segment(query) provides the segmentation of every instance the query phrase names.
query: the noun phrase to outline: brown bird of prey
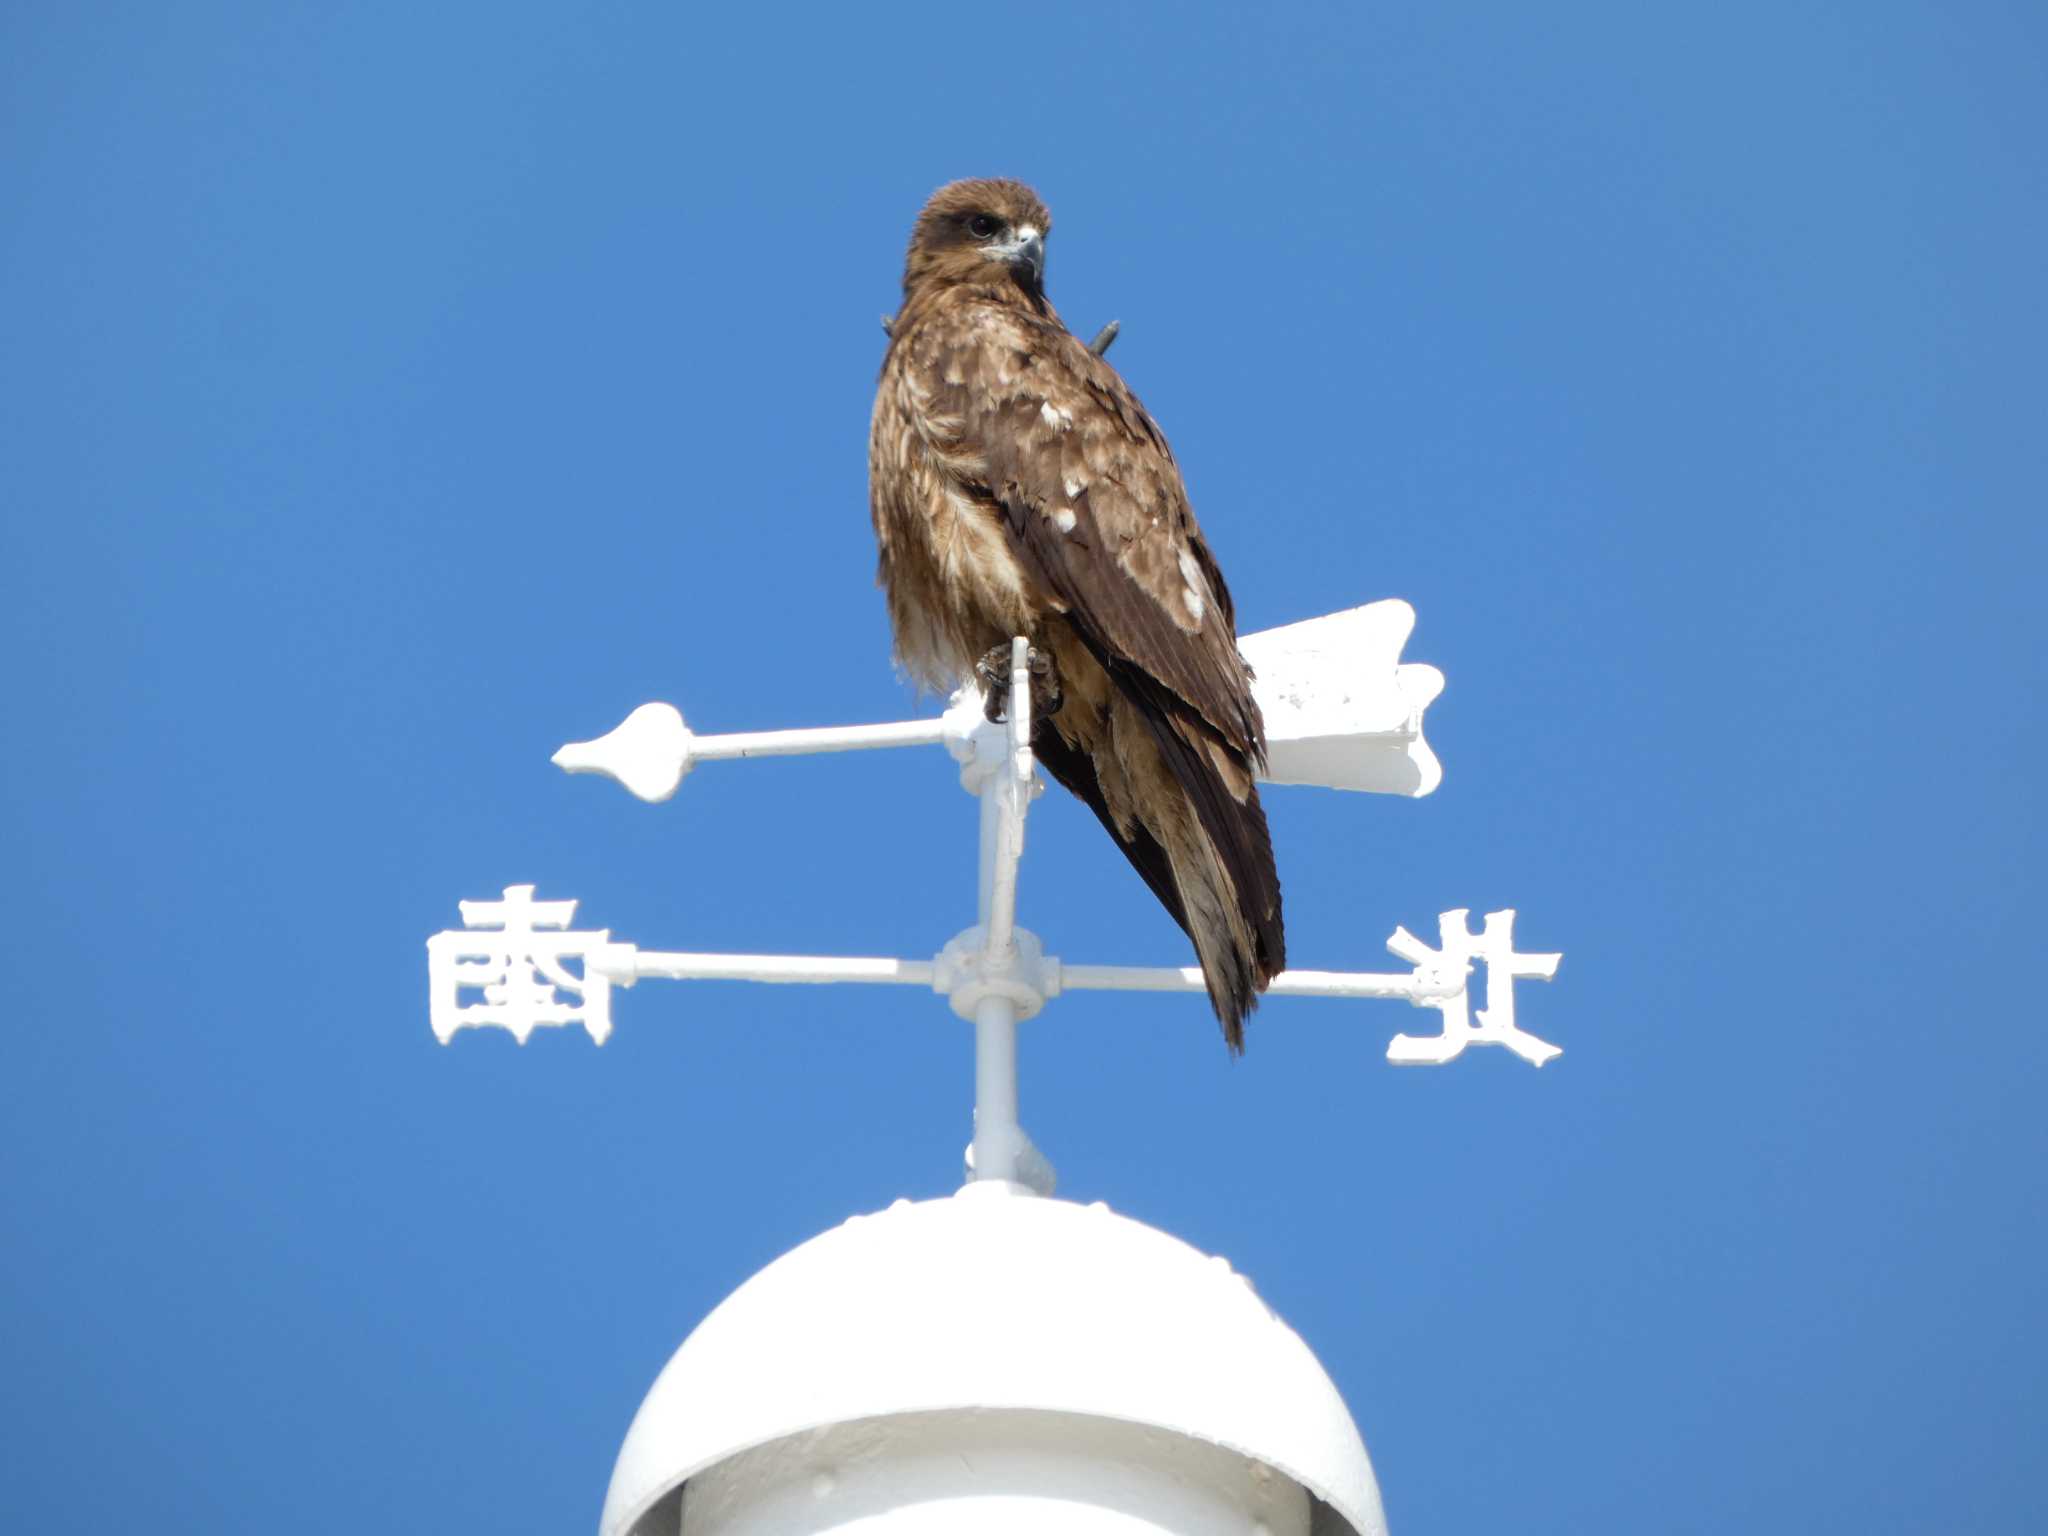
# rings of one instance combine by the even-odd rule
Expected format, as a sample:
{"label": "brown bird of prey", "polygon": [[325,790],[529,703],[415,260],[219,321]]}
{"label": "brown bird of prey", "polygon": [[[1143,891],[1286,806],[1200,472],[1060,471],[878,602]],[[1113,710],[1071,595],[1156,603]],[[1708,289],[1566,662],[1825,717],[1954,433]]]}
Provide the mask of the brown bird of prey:
{"label": "brown bird of prey", "polygon": [[966,180],[939,189],[915,220],[873,413],[870,450],[871,508],[899,662],[920,685],[945,691],[977,670],[986,682],[1007,678],[1010,637],[1026,635],[1033,651],[1034,750],[1047,770],[1092,809],[1161,903],[1192,939],[1226,1043],[1237,1052],[1258,993],[1285,964],[1280,889],[1266,822],[1253,781],[1266,747],[1261,716],[1237,645],[1231,596],[1198,527],[1166,438],[1116,370],[1067,330],[1043,290],[1048,212],[1031,188],[1011,180]]}

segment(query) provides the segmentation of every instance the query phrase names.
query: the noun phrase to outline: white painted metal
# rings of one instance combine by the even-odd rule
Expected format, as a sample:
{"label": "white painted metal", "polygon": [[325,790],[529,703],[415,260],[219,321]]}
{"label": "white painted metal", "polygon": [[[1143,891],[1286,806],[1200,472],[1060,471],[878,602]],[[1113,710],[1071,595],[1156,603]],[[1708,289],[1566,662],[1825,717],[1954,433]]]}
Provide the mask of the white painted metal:
{"label": "white painted metal", "polygon": [[[1050,1195],[1056,1174],[1019,1123],[1016,1025],[1063,991],[1087,989],[1199,992],[1203,985],[1198,969],[1065,965],[1016,924],[1016,886],[1030,802],[1040,790],[1033,757],[1027,641],[1014,639],[1004,724],[988,722],[980,696],[966,690],[937,722],[694,738],[669,705],[644,705],[606,739],[563,747],[555,760],[571,771],[605,771],[648,799],[670,795],[696,756],[768,755],[943,741],[962,766],[962,785],[980,798],[977,923],[928,963],[884,958],[643,953],[608,934],[565,931],[575,902],[532,903],[532,886],[508,888],[501,903],[463,903],[466,925],[500,928],[497,934],[444,932],[430,941],[431,1023],[443,1044],[465,1026],[505,1026],[523,1044],[537,1026],[581,1023],[598,1044],[610,1034],[609,990],[650,977],[931,985],[976,1029],[974,1137],[965,1159],[969,1179],[1016,1182]],[[1272,711],[1280,770],[1347,787],[1389,787],[1397,760],[1421,794],[1441,776],[1420,734],[1420,711],[1442,686],[1435,669],[1394,663],[1414,617],[1405,603],[1383,603],[1267,633],[1260,660],[1273,679]],[[1268,995],[1400,998],[1441,1012],[1444,1026],[1437,1037],[1396,1036],[1386,1055],[1397,1064],[1445,1063],[1473,1044],[1501,1044],[1538,1067],[1560,1051],[1514,1025],[1513,980],[1552,976],[1559,956],[1514,954],[1511,912],[1491,913],[1476,937],[1460,912],[1442,914],[1440,951],[1397,928],[1388,947],[1413,966],[1408,976],[1297,970],[1275,977]],[[1313,686],[1370,656],[1390,690]],[[1475,961],[1487,968],[1487,1007],[1471,1010],[1466,989]],[[1399,755],[1344,754],[1372,727]],[[466,989],[482,994],[479,1002],[461,1003]]]}
{"label": "white painted metal", "polygon": [[[1276,975],[1266,990],[1266,996],[1308,996],[1399,999],[1422,1005],[1436,998],[1455,995],[1463,990],[1463,981],[1429,969],[1420,969],[1408,975],[1291,970]],[[1066,964],[1053,957],[1046,962],[1052,973],[1050,995],[1076,990],[1149,991],[1196,993],[1206,991],[1199,967],[1169,968]]]}
{"label": "white painted metal", "polygon": [[[533,886],[508,886],[501,901],[461,903],[465,928],[429,940],[432,1026],[444,1043],[463,1027],[506,1027],[522,1044],[537,1027],[579,1024],[600,1044],[610,1032],[610,990],[650,977],[929,986],[976,1028],[976,1108],[966,1187],[956,1195],[853,1220],[786,1255],[735,1292],[688,1338],[647,1396],[620,1453],[603,1515],[603,1536],[912,1536],[1064,1530],[1091,1536],[1385,1536],[1377,1485],[1355,1426],[1315,1358],[1225,1262],[1108,1211],[1049,1199],[1055,1176],[1018,1121],[1017,1026],[1065,990],[1202,991],[1198,968],[1063,964],[1017,923],[1016,885],[1035,777],[1026,641],[1013,643],[1005,725],[989,724],[978,693],[964,689],[937,720],[697,737],[669,704],[643,705],[603,739],[564,746],[554,760],[567,771],[606,773],[646,800],[667,799],[697,760],[945,744],[981,809],[976,922],[931,959],[645,952],[602,931],[571,931],[575,901],[535,902]],[[1444,681],[1434,668],[1398,661],[1415,616],[1405,603],[1388,601],[1245,638],[1269,738],[1268,782],[1423,795],[1442,778],[1421,723]],[[1400,999],[1441,1013],[1439,1035],[1394,1037],[1387,1057],[1403,1064],[1448,1062],[1472,1044],[1498,1044],[1539,1066],[1559,1051],[1516,1025],[1514,982],[1553,976],[1560,957],[1514,952],[1511,910],[1488,913],[1478,934],[1463,909],[1442,914],[1435,948],[1399,927],[1387,943],[1406,973],[1284,972],[1268,995]],[[1469,1000],[1474,967],[1486,970],[1486,1005]]]}
{"label": "white painted metal", "polygon": [[1441,783],[1442,769],[1423,737],[1423,712],[1445,686],[1442,673],[1432,666],[1398,661],[1416,619],[1412,607],[1401,600],[1387,600],[1243,637],[1239,648],[1256,673],[1255,689],[1268,736],[1267,782],[1419,796],[1432,792]]}
{"label": "white painted metal", "polygon": [[1018,1117],[1016,1005],[998,992],[984,996],[975,1007],[975,1080],[974,1137],[967,1157],[970,1178],[1017,1182],[1025,1137]]}
{"label": "white painted metal", "polygon": [[1485,963],[1487,1005],[1471,1011],[1466,987],[1428,1002],[1442,1014],[1442,1029],[1437,1037],[1396,1036],[1389,1046],[1386,1059],[1396,1064],[1441,1064],[1454,1058],[1470,1044],[1500,1044],[1537,1067],[1560,1054],[1562,1049],[1522,1031],[1515,1023],[1513,982],[1520,977],[1552,979],[1561,960],[1559,953],[1517,955],[1512,942],[1513,909],[1487,913],[1480,935],[1470,934],[1465,908],[1440,915],[1440,950],[1433,950],[1402,928],[1388,942],[1391,951],[1421,966],[1452,967],[1468,975],[1474,958]]}
{"label": "white painted metal", "polygon": [[[1024,1182],[1043,1195],[1052,1193],[1056,1176],[1022,1129],[1018,1114],[1016,1025],[1026,1002],[1034,1014],[1042,1003],[1023,976],[1028,951],[1015,924],[1017,878],[1029,805],[1038,788],[1031,742],[1031,705],[1027,642],[1021,636],[1013,641],[1005,725],[999,728],[980,727],[961,746],[964,783],[979,795],[981,835],[978,883],[979,965],[959,983],[952,999],[955,1008],[974,1022],[976,1091],[973,1140],[965,1160],[970,1179]],[[1042,964],[1033,939],[1028,954],[1033,966]]]}
{"label": "white painted metal", "polygon": [[636,950],[632,945],[611,944],[594,961],[601,975],[608,974],[616,982],[621,975],[631,978],[622,984],[642,979],[704,979],[806,984],[849,983],[893,984],[932,987],[936,973],[936,962],[862,957],[829,957],[696,953],[668,953]]}
{"label": "white painted metal", "polygon": [[704,736],[689,732],[679,711],[664,702],[640,705],[613,731],[592,741],[566,744],[550,760],[569,773],[602,773],[615,779],[644,801],[657,802],[670,798],[697,760],[792,755],[937,744],[945,739],[947,724],[943,717],[882,724],[739,733]]}
{"label": "white painted metal", "polygon": [[1001,964],[1012,945],[1016,908],[1016,878],[1023,851],[1025,820],[1036,783],[1034,754],[1031,745],[1029,675],[1026,666],[1027,642],[1021,637],[1014,640],[1006,734],[1000,739],[1006,753],[984,773],[981,790],[985,827],[992,821],[992,839],[984,842],[991,861],[981,874],[985,905],[982,917],[985,953],[991,965]]}
{"label": "white painted metal", "polygon": [[[682,1345],[645,1398],[618,1456],[601,1524],[602,1536],[719,1536],[846,1531],[881,1533],[979,1529],[1021,1532],[1023,1490],[1045,1489],[1034,1530],[1126,1531],[1295,1536],[1304,1504],[1314,1503],[1317,1530],[1383,1536],[1385,1526],[1371,1462],[1339,1394],[1309,1350],[1225,1261],[1105,1208],[1031,1197],[1016,1185],[985,1181],[946,1199],[898,1204],[820,1235],[768,1266],[721,1304]],[[886,1524],[876,1503],[884,1486],[900,1493]],[[1004,1444],[1025,1459],[1005,1465]],[[1027,1472],[1049,1481],[1017,1486]]]}
{"label": "white painted metal", "polygon": [[[1199,968],[1076,964],[1043,954],[1035,934],[1013,926],[1009,946],[994,953],[980,925],[957,936],[931,961],[872,957],[724,954],[648,951],[611,938],[610,932],[446,932],[429,941],[433,1026],[443,1044],[465,1027],[504,1026],[523,1042],[537,1026],[581,1023],[599,1044],[610,1034],[609,991],[647,979],[745,980],[772,983],[869,983],[927,987],[948,998],[956,1014],[979,1026],[1008,1014],[1010,1025],[993,1025],[983,1042],[993,1047],[1006,1037],[1014,1056],[1014,1026],[1063,993],[1088,990],[1200,993],[1204,986]],[[1488,913],[1479,934],[1470,933],[1465,908],[1439,916],[1440,946],[1434,949],[1402,927],[1388,939],[1386,948],[1412,965],[1407,974],[1291,969],[1273,978],[1266,996],[1402,1000],[1440,1012],[1444,1022],[1438,1036],[1395,1035],[1386,1059],[1401,1065],[1442,1064],[1472,1045],[1497,1044],[1540,1067],[1561,1049],[1526,1032],[1515,1021],[1513,981],[1554,977],[1561,955],[1514,951],[1512,908]],[[465,917],[531,902],[532,886],[507,888],[504,903],[462,903]],[[1485,1006],[1472,1007],[1469,984],[1476,967],[1485,973]],[[567,915],[574,901],[531,904]],[[483,1000],[464,1006],[459,994],[474,988]],[[581,960],[583,975],[571,975],[561,962]],[[984,1012],[991,999],[1006,1009]]]}
{"label": "white painted metal", "polygon": [[[989,724],[979,694],[964,689],[938,720],[697,737],[671,705],[645,704],[603,739],[564,746],[554,760],[568,771],[608,773],[645,800],[667,799],[697,760],[945,744],[980,803],[977,921],[931,959],[657,952],[570,927],[575,901],[535,902],[533,886],[508,887],[501,902],[462,902],[465,928],[429,940],[432,1027],[444,1043],[463,1027],[503,1026],[523,1044],[535,1028],[579,1023],[600,1044],[610,1031],[610,991],[648,977],[929,986],[976,1028],[975,1128],[965,1189],[949,1200],[897,1205],[812,1240],[747,1282],[691,1335],[647,1396],[621,1451],[603,1516],[603,1536],[784,1536],[1069,1530],[1101,1536],[1384,1536],[1377,1486],[1354,1424],[1316,1360],[1228,1266],[1135,1221],[1049,1199],[1055,1176],[1018,1121],[1017,1026],[1065,990],[1202,991],[1198,968],[1063,964],[1017,923],[1017,879],[1035,778],[1026,641],[1013,644],[1005,725]],[[1421,796],[1442,778],[1421,721],[1444,681],[1434,668],[1398,661],[1415,616],[1405,603],[1389,601],[1245,638],[1269,735],[1268,781]],[[1437,1036],[1396,1035],[1387,1057],[1403,1064],[1447,1062],[1472,1044],[1498,1044],[1539,1066],[1559,1051],[1516,1025],[1514,982],[1554,975],[1559,956],[1515,953],[1511,911],[1490,912],[1476,935],[1461,910],[1442,914],[1435,948],[1399,927],[1388,941],[1405,974],[1289,970],[1273,980],[1268,995],[1400,999],[1441,1013]],[[1486,970],[1485,1007],[1469,1000],[1474,967]]]}
{"label": "white painted metal", "polygon": [[[533,885],[506,886],[499,902],[460,901],[465,929],[440,932],[429,939],[430,1025],[442,1045],[463,1027],[494,1026],[507,1028],[522,1046],[536,1027],[582,1024],[594,1042],[601,1045],[610,1034],[609,971],[594,958],[610,944],[608,931],[567,932],[577,905],[576,900],[533,901]],[[479,1001],[465,1005],[460,998],[466,989],[479,993]],[[581,960],[582,975],[571,974],[564,961]]]}
{"label": "white painted metal", "polygon": [[691,1478],[679,1513],[682,1536],[1038,1536],[1310,1536],[1312,1501],[1302,1486],[1227,1448],[1143,1426],[1071,1414],[979,1409],[971,1413],[915,1414],[827,1427],[734,1455]]}
{"label": "white painted metal", "polygon": [[[1441,767],[1423,737],[1423,712],[1444,687],[1437,668],[1398,660],[1415,619],[1413,609],[1401,600],[1384,601],[1243,637],[1239,647],[1255,669],[1254,692],[1264,716],[1269,746],[1266,781],[1416,796],[1429,794],[1441,780]],[[552,760],[568,772],[607,774],[644,800],[666,801],[698,760],[816,753],[944,743],[954,748],[980,725],[980,697],[971,687],[958,694],[944,717],[893,723],[702,736],[689,732],[679,711],[667,704],[643,704],[603,738],[564,745]]]}

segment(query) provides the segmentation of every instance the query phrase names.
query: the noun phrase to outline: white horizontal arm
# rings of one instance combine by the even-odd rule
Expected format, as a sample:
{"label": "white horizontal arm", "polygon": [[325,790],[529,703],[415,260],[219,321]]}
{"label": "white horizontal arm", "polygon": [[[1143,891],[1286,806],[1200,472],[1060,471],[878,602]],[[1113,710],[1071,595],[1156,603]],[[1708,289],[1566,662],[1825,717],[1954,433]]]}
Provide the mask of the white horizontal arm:
{"label": "white horizontal arm", "polygon": [[[444,1044],[463,1027],[506,1027],[523,1043],[537,1026],[581,1024],[599,1044],[610,1033],[609,992],[644,979],[703,979],[808,984],[856,983],[918,986],[945,996],[956,1013],[980,1023],[1000,1003],[1011,1027],[1063,992],[1086,990],[1200,992],[1205,987],[1199,968],[1067,964],[1044,954],[1034,934],[1012,926],[1006,943],[991,945],[992,926],[977,926],[958,935],[931,961],[889,958],[642,951],[601,931],[571,931],[575,901],[535,902],[531,885],[507,887],[502,901],[462,903],[467,928],[440,933],[428,940],[432,1028]],[[1442,1015],[1438,1036],[1397,1035],[1386,1053],[1397,1064],[1441,1064],[1476,1044],[1497,1044],[1540,1067],[1560,1050],[1521,1029],[1515,1019],[1515,981],[1554,977],[1560,955],[1519,953],[1514,949],[1512,909],[1488,913],[1478,934],[1469,929],[1467,909],[1441,913],[1437,947],[1398,927],[1387,947],[1413,967],[1406,975],[1293,969],[1273,977],[1266,995],[1402,999]],[[1485,1005],[1473,1008],[1468,985],[1475,969],[1484,971]]]}
{"label": "white horizontal arm", "polygon": [[[726,980],[804,984],[866,983],[908,985],[941,990],[943,962],[888,958],[644,951],[627,944],[613,944],[591,955],[591,965],[616,986],[630,986],[643,979]],[[1435,973],[1383,974],[1294,969],[1276,975],[1264,992],[1269,996],[1380,998],[1420,1001],[1457,995],[1463,988],[1462,978],[1451,979]],[[1070,964],[1045,956],[1033,981],[1049,996],[1084,990],[1202,993],[1205,986],[1200,968]]]}
{"label": "white horizontal arm", "polygon": [[630,945],[611,945],[606,952],[594,954],[591,963],[615,985],[628,986],[641,979],[739,980],[772,983],[820,984],[841,983],[899,984],[929,988],[934,984],[934,962],[866,957],[833,957],[642,951]]}
{"label": "white horizontal arm", "polygon": [[691,736],[691,756],[695,759],[747,758],[932,745],[944,741],[947,727],[942,717],[889,723]]}
{"label": "white horizontal arm", "polygon": [[634,710],[617,728],[599,739],[563,745],[550,760],[569,773],[602,773],[615,779],[641,799],[655,803],[670,798],[697,760],[799,755],[939,744],[963,729],[952,716],[877,724],[701,735],[689,731],[679,711],[665,703],[649,703]]}
{"label": "white horizontal arm", "polygon": [[[1264,990],[1266,996],[1303,996],[1401,999],[1418,1002],[1458,995],[1463,989],[1463,978],[1449,979],[1433,973],[1385,974],[1292,969],[1276,974]],[[1053,968],[1057,991],[1098,990],[1202,993],[1206,987],[1199,967],[1170,968],[1069,964],[1051,958],[1046,963]]]}
{"label": "white horizontal arm", "polygon": [[[1443,675],[1433,667],[1398,660],[1414,621],[1413,609],[1401,600],[1387,600],[1242,637],[1239,647],[1255,671],[1253,691],[1264,718],[1269,751],[1261,781],[1418,796],[1430,793],[1441,780],[1441,768],[1423,736],[1423,712],[1443,688]],[[667,800],[697,760],[778,756],[943,744],[964,764],[973,760],[978,735],[1005,731],[985,720],[977,687],[962,688],[942,717],[879,724],[704,735],[691,733],[679,711],[664,702],[642,705],[605,737],[564,745],[552,759],[567,772],[608,774],[645,801]]]}

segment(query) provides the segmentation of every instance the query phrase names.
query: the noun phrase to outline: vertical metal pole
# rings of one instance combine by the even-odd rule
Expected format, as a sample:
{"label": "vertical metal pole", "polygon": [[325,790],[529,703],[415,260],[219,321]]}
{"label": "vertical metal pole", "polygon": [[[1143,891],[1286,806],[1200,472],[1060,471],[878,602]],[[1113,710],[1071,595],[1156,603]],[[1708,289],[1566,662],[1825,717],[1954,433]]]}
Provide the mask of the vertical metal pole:
{"label": "vertical metal pole", "polygon": [[[1030,746],[1031,722],[1027,642],[1020,636],[1013,643],[1006,730],[1003,744],[990,743],[992,761],[987,762],[981,789],[991,813],[984,821],[985,845],[989,860],[983,875],[985,897],[981,918],[984,928],[984,952],[991,967],[1005,964],[1011,955],[1015,927],[1016,891],[1033,770]],[[985,837],[992,818],[993,837]]]}
{"label": "vertical metal pole", "polygon": [[[974,1179],[1015,1181],[1022,1137],[1018,1123],[1016,1005],[1008,996],[989,995],[975,1006],[975,1054]],[[996,908],[1006,824],[1006,760],[985,763],[979,790],[981,816],[980,915],[986,933]]]}
{"label": "vertical metal pole", "polygon": [[[991,965],[999,964],[1013,945],[1017,861],[1020,853],[1022,812],[1028,796],[1029,702],[1028,645],[1021,636],[1013,642],[1007,731],[998,751],[982,758],[979,915],[984,931],[984,953]],[[1018,1119],[1016,1003],[1009,997],[989,995],[975,1006],[976,1090],[974,1151],[975,1179],[1017,1182],[1024,1139]],[[1017,782],[1021,767],[1026,781]]]}
{"label": "vertical metal pole", "polygon": [[980,844],[979,848],[977,920],[986,935],[991,913],[997,866],[1002,807],[997,785],[998,769],[981,756],[978,760],[980,778],[978,782]]}
{"label": "vertical metal pole", "polygon": [[1018,1118],[1016,1031],[1016,1005],[1009,997],[991,995],[982,999],[975,1008],[976,1070],[976,1100],[974,1145],[975,1179],[1018,1182],[1018,1161],[1023,1140]]}

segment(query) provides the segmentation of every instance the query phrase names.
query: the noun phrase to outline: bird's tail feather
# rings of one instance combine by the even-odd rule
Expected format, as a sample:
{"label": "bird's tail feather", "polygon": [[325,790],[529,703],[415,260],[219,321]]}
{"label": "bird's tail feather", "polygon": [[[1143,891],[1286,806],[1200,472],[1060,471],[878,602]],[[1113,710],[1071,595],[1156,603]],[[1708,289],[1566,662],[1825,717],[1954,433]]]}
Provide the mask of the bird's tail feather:
{"label": "bird's tail feather", "polygon": [[1146,716],[1166,766],[1185,797],[1178,825],[1154,829],[1166,851],[1181,902],[1183,926],[1195,944],[1211,1003],[1232,1052],[1243,1052],[1243,1022],[1257,1006],[1259,992],[1285,967],[1285,944],[1279,882],[1266,820],[1252,780],[1251,765],[1191,721]]}
{"label": "bird's tail feather", "polygon": [[1244,1023],[1257,1006],[1259,988],[1267,978],[1259,976],[1254,953],[1236,898],[1225,875],[1206,848],[1173,849],[1175,870],[1184,909],[1188,915],[1187,930],[1195,945],[1209,999],[1231,1052],[1240,1054],[1244,1047]]}
{"label": "bird's tail feather", "polygon": [[1135,823],[1112,810],[1089,751],[1069,742],[1049,719],[1037,734],[1038,761],[1091,809],[1160,902],[1195,945],[1210,1001],[1232,1052],[1242,1052],[1244,1021],[1257,1005],[1259,991],[1286,966],[1280,887],[1266,822],[1253,779],[1253,763],[1144,675],[1104,663],[1141,740],[1148,739],[1158,751],[1159,791]]}

